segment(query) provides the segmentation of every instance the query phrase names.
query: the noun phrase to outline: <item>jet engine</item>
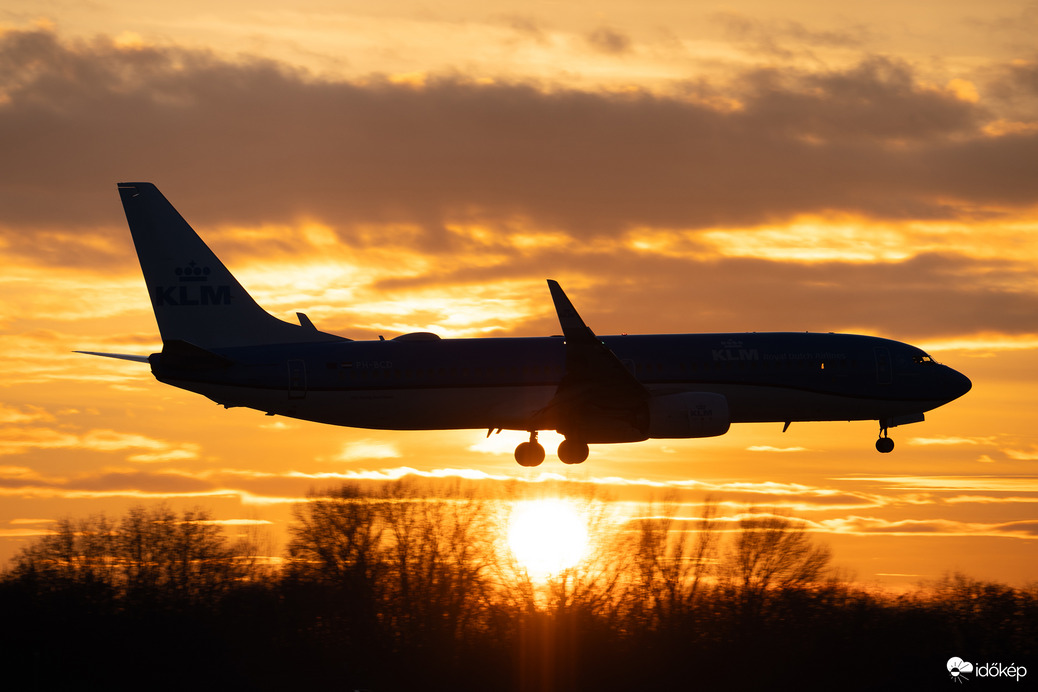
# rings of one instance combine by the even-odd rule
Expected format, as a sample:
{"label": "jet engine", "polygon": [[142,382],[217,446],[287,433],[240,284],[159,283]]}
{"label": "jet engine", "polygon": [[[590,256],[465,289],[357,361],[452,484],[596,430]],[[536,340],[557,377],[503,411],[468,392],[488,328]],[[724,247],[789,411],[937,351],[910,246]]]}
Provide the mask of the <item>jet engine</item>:
{"label": "jet engine", "polygon": [[700,392],[690,392],[678,394],[654,397],[650,401],[650,415],[649,438],[694,438],[724,435],[730,427],[730,414],[726,397],[719,394]]}

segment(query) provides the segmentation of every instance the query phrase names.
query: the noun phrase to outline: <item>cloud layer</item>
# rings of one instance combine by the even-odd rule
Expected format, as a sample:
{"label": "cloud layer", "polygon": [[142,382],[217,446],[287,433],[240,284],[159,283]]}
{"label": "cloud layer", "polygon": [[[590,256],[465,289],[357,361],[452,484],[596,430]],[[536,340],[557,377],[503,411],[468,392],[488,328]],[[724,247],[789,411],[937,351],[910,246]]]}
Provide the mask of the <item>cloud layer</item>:
{"label": "cloud layer", "polygon": [[[103,226],[111,222],[110,202],[101,195],[115,180],[144,175],[177,190],[205,223],[288,222],[306,214],[333,221],[345,240],[357,224],[393,222],[420,223],[427,248],[446,249],[440,226],[449,220],[519,218],[589,239],[640,226],[686,229],[755,226],[813,213],[846,212],[881,219],[943,219],[1029,208],[1036,202],[1032,182],[1038,173],[1038,131],[992,136],[983,129],[995,116],[954,89],[922,85],[909,65],[892,58],[867,57],[851,69],[813,73],[752,68],[727,83],[691,86],[683,99],[640,92],[618,94],[542,88],[518,83],[475,83],[460,77],[431,79],[419,87],[375,78],[360,82],[326,81],[274,62],[252,58],[231,63],[207,52],[176,48],[120,47],[109,41],[65,42],[48,31],[9,31],[0,38],[0,129],[10,165],[5,167],[3,215],[8,224]],[[1028,89],[1029,73],[1019,70],[1007,75],[1007,88]],[[43,203],[58,192],[64,204]]]}
{"label": "cloud layer", "polygon": [[[423,253],[425,269],[378,282],[380,291],[437,284],[487,284],[490,278],[538,281],[549,272],[581,273],[605,284],[627,283],[626,305],[657,304],[658,325],[631,324],[625,331],[687,331],[684,317],[668,325],[666,315],[709,315],[708,329],[842,329],[852,325],[912,338],[980,332],[1031,333],[1029,316],[1038,314],[1038,294],[1009,281],[1030,271],[1030,264],[984,257],[941,244],[940,225],[1027,218],[1038,200],[1038,127],[991,134],[999,115],[958,87],[926,84],[905,61],[867,55],[850,68],[813,71],[752,67],[724,82],[691,84],[679,95],[591,91],[445,77],[409,84],[378,77],[353,81],[322,79],[283,64],[255,58],[229,60],[203,50],[62,39],[49,30],[0,34],[0,144],[9,163],[0,172],[0,233],[7,255],[45,265],[133,269],[133,256],[119,218],[112,182],[136,178],[156,181],[198,228],[273,228],[259,249],[254,235],[224,237],[231,258],[281,252],[304,260],[336,243],[341,251]],[[862,263],[838,250],[823,261],[783,261],[766,247],[828,246],[826,218],[862,225],[845,246],[868,247],[870,235],[909,223],[939,224],[920,235],[895,229],[896,261]],[[1003,102],[1033,94],[1033,70],[1020,65],[997,73]],[[799,323],[770,324],[776,302],[797,308]],[[738,257],[741,240],[762,229],[780,229]],[[783,228],[804,218],[817,219],[817,230],[791,234]],[[601,31],[597,41],[622,49],[622,35]],[[298,229],[317,221],[321,237]],[[679,291],[692,277],[697,290],[691,295]]]}

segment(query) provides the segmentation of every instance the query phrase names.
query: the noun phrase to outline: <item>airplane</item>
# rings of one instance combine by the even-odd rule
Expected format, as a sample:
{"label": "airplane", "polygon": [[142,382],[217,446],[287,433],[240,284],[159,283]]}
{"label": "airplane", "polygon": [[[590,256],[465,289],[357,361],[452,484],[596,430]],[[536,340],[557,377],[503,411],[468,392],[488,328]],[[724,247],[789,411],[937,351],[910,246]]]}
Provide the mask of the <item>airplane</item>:
{"label": "airplane", "polygon": [[732,423],[781,422],[785,433],[793,422],[877,420],[880,427],[876,449],[883,454],[894,450],[888,428],[924,421],[924,413],[959,398],[972,388],[971,380],[912,345],[879,337],[829,333],[721,333],[597,336],[583,320],[557,281],[547,281],[563,335],[525,338],[442,338],[427,331],[363,342],[320,331],[304,313],[297,313],[298,325],[280,320],[260,307],[153,183],[118,183],[118,189],[162,338],[162,351],[148,356],[80,351],[87,354],[147,363],[158,381],[203,395],[227,408],[246,407],[276,415],[348,427],[393,430],[487,429],[487,436],[505,429],[529,432],[530,438],[516,447],[514,457],[524,468],[540,466],[546,455],[537,433],[553,429],[564,437],[556,452],[562,462],[575,465],[588,459],[590,444],[632,443],[652,439],[704,438],[726,434]]}

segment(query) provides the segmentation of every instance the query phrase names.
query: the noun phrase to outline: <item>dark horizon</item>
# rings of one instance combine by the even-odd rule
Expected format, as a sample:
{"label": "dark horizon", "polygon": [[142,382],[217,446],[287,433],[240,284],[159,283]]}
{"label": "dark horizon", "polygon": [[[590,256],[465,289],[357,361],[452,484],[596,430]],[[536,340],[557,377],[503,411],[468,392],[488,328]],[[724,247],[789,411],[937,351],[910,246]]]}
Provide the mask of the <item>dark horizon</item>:
{"label": "dark horizon", "polygon": [[515,511],[458,483],[449,490],[406,479],[375,489],[349,483],[296,507],[284,562],[277,567],[264,560],[254,532],[229,536],[203,509],[179,513],[164,505],[136,506],[122,516],[64,520],[55,535],[34,540],[0,576],[0,602],[8,622],[2,648],[9,657],[8,672],[34,689],[60,684],[103,685],[108,689],[138,688],[143,675],[155,689],[182,689],[184,685],[265,689],[332,684],[346,689],[409,690],[419,687],[517,690],[611,690],[695,684],[717,689],[755,689],[775,683],[776,670],[797,689],[829,689],[837,678],[842,689],[875,689],[875,677],[848,673],[863,657],[882,662],[884,684],[933,689],[957,676],[975,677],[962,660],[978,667],[998,660],[1026,677],[1037,652],[1038,592],[953,574],[900,595],[867,590],[842,579],[829,551],[800,522],[764,511],[749,512],[736,528],[718,524],[716,503],[704,503],[690,532],[672,500],[618,531],[603,502],[587,493],[567,497],[584,518],[594,548],[579,561],[535,580],[503,542]]}

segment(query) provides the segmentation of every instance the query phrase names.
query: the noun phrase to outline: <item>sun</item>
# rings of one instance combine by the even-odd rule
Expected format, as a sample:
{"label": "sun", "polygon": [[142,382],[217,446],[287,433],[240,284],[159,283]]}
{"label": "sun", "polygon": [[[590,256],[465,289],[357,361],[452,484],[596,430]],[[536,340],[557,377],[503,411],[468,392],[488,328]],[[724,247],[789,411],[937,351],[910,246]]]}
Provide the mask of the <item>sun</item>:
{"label": "sun", "polygon": [[574,566],[586,555],[589,546],[587,522],[582,512],[572,503],[562,499],[541,499],[519,502],[514,505],[508,527],[508,545],[517,562],[524,568],[531,579],[542,580],[551,575]]}

